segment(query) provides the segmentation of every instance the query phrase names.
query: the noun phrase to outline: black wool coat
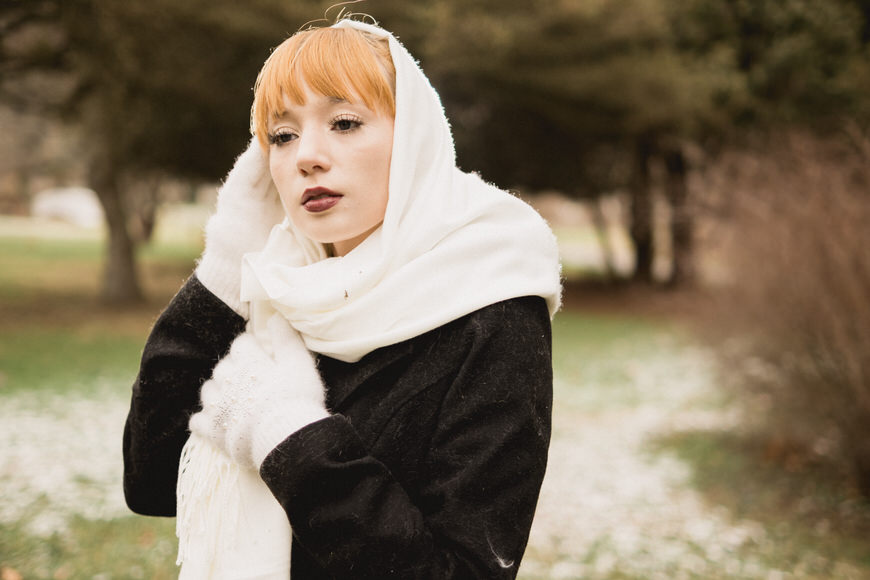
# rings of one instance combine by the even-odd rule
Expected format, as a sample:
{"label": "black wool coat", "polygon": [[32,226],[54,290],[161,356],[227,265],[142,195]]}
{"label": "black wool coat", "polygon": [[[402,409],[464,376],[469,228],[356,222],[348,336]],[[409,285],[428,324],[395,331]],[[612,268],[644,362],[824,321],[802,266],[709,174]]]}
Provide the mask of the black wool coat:
{"label": "black wool coat", "polygon": [[[552,380],[550,320],[544,299],[525,296],[493,304],[410,340],[378,349],[354,364],[320,356],[317,364],[326,387],[327,405],[333,415],[292,433],[268,455],[259,473],[286,512],[293,530],[291,564],[293,580],[337,578],[384,579],[514,578],[524,551],[546,465],[551,426]],[[199,409],[199,389],[246,322],[192,277],[156,321],[145,347],[124,434],[124,491],[131,510],[147,515],[174,516],[176,507],[175,488],[180,452],[188,437],[187,419]]]}

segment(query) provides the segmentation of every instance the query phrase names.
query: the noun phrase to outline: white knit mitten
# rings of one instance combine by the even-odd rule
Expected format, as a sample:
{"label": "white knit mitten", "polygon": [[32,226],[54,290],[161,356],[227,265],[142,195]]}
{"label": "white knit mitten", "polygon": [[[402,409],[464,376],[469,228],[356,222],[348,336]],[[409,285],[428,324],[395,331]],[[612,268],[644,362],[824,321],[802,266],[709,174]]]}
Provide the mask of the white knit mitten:
{"label": "white knit mitten", "polygon": [[237,159],[218,194],[216,211],[208,220],[205,230],[205,249],[196,269],[197,278],[210,291],[247,320],[249,316],[249,306],[240,300],[240,285],[242,257],[245,253],[259,250],[264,246],[272,227],[283,220],[285,214],[270,174],[268,159],[255,137],[246,149]]}
{"label": "white knit mitten", "polygon": [[202,385],[201,394],[202,410],[191,417],[190,430],[209,439],[218,447],[225,451],[236,463],[258,469],[267,455],[288,436],[303,427],[329,415],[325,405],[324,388],[313,357],[298,334],[281,315],[275,315],[268,321],[268,329],[271,334],[274,356],[270,355],[250,331],[244,332],[235,339],[227,356],[220,361],[214,370],[213,377]]}

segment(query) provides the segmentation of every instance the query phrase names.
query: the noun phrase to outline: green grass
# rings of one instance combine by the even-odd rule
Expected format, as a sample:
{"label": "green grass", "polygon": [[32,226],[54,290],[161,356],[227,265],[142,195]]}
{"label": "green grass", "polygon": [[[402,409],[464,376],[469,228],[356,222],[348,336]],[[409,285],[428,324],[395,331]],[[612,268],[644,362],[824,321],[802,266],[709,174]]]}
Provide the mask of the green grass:
{"label": "green grass", "polygon": [[102,241],[97,239],[46,239],[26,237],[1,237],[0,242],[0,253],[5,263],[18,263],[29,266],[37,266],[41,264],[56,264],[60,261],[74,260],[97,261],[102,253]]}
{"label": "green grass", "polygon": [[69,393],[74,392],[83,394],[92,392],[101,385],[120,382],[130,382],[137,366],[144,338],[87,333],[82,333],[67,329],[37,328],[23,328],[12,334],[4,333],[0,338],[0,394],[7,395],[25,391],[49,394]]}
{"label": "green grass", "polygon": [[605,411],[627,406],[632,407],[660,396],[660,392],[639,389],[637,382],[630,374],[636,372],[647,360],[672,351],[681,339],[680,332],[663,322],[648,320],[630,315],[562,311],[553,321],[553,362],[556,381],[555,389],[560,405],[584,411]]}
{"label": "green grass", "polygon": [[155,299],[151,303],[124,310],[116,310],[100,304],[97,296],[102,264],[102,248],[98,239],[44,239],[0,236],[0,395],[26,391],[51,393],[90,392],[94,386],[111,381],[130,381],[135,372],[148,328],[171,293],[191,271],[197,248],[170,244],[156,244],[142,249],[140,267]]}
{"label": "green grass", "polygon": [[[120,310],[101,305],[97,299],[104,252],[100,241],[87,236],[65,239],[43,239],[30,236],[0,235],[0,401],[23,394],[38,396],[31,401],[62,395],[89,397],[104,394],[108,385],[114,393],[132,384],[148,329],[170,295],[190,271],[200,248],[175,244],[156,244],[140,250],[140,268],[151,296],[149,304]],[[178,570],[174,563],[176,547],[173,519],[133,516],[99,521],[76,515],[68,521],[68,528],[46,535],[31,528],[50,508],[39,503],[27,507],[23,516],[15,521],[0,521],[0,578],[17,578],[12,569],[26,579],[154,578],[177,578]],[[85,487],[87,482],[72,482]]]}
{"label": "green grass", "polygon": [[41,240],[26,238],[0,238],[0,300],[7,302],[25,299],[35,289],[49,289],[54,288],[65,290],[94,289],[99,272],[101,246],[98,241],[86,240]]}
{"label": "green grass", "polygon": [[[12,306],[17,302],[28,302],[46,293],[46,299],[68,295],[95,298],[98,294],[103,272],[103,250],[101,241],[93,239],[41,239],[30,237],[12,237],[0,235],[0,308]],[[165,300],[167,276],[175,281],[184,278],[192,271],[194,262],[201,250],[198,246],[162,242],[149,244],[137,250],[139,272],[145,283],[145,293],[161,295]]]}
{"label": "green grass", "polygon": [[[100,521],[74,517],[70,520],[68,530],[53,533],[47,536],[31,534],[21,522],[0,523],[0,567],[17,571],[27,580],[88,579],[96,578],[117,579],[144,579],[155,580],[177,578],[178,570],[174,561],[176,549],[174,531],[174,519],[129,517]],[[7,572],[3,579],[12,576]]]}
{"label": "green grass", "polygon": [[763,526],[766,539],[762,545],[752,544],[746,548],[772,568],[799,570],[803,578],[870,578],[870,548],[866,539],[870,530],[870,505],[849,484],[849,478],[839,467],[801,449],[782,449],[752,434],[735,431],[689,431],[668,435],[650,444],[650,452],[676,454],[691,470],[691,483],[712,507],[725,508],[734,520],[751,520]]}
{"label": "green grass", "polygon": [[553,358],[554,366],[562,377],[571,382],[577,383],[576,379],[582,376],[593,360],[597,366],[603,361],[613,359],[617,352],[630,356],[640,351],[649,351],[657,336],[661,334],[661,326],[634,317],[626,316],[561,311],[553,321]]}

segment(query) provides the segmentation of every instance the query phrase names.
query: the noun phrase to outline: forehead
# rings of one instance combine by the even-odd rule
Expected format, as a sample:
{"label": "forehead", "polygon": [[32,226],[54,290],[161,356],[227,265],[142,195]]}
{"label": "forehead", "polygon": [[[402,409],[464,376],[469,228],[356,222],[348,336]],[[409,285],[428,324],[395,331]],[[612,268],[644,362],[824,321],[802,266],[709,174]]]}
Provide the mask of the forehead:
{"label": "forehead", "polygon": [[307,88],[304,92],[304,101],[297,101],[286,95],[282,95],[281,107],[274,110],[270,116],[270,121],[275,122],[295,118],[314,115],[326,115],[334,113],[337,109],[348,110],[359,113],[377,115],[371,110],[359,99],[347,99],[342,97],[318,94]]}

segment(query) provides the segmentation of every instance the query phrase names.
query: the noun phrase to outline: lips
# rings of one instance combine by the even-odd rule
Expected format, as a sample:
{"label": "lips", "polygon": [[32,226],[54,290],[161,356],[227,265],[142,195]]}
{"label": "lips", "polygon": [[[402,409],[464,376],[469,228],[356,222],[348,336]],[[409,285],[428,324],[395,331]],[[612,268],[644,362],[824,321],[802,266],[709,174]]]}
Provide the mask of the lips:
{"label": "lips", "polygon": [[302,195],[301,204],[308,212],[317,213],[325,211],[336,205],[342,197],[342,194],[337,193],[327,188],[319,187],[306,189]]}

